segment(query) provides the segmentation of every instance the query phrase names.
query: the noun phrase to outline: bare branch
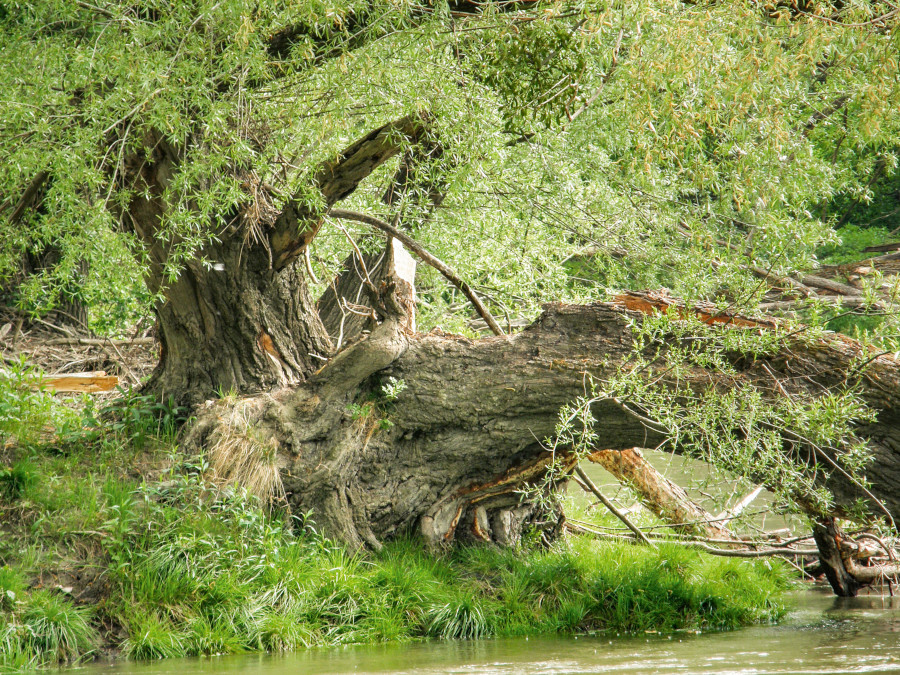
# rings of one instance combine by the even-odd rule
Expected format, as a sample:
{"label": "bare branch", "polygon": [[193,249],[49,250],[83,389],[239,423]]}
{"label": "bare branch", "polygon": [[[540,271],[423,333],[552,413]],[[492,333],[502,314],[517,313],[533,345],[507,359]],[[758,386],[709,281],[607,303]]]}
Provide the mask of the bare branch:
{"label": "bare branch", "polygon": [[633,532],[639,539],[652,548],[657,548],[640,529],[632,523],[630,519],[615,506],[595,485],[580,466],[576,466],[575,471],[580,483],[586,490],[594,494],[604,505],[608,509]]}
{"label": "bare branch", "polygon": [[9,219],[9,224],[14,224],[18,222],[27,208],[31,205],[38,192],[49,177],[48,171],[40,171],[31,181],[20,199],[16,205]]}
{"label": "bare branch", "polygon": [[457,287],[470,301],[480,316],[484,319],[495,335],[504,335],[503,331],[497,322],[477,296],[472,288],[464,281],[448,266],[430,253],[420,244],[403,232],[376,217],[361,213],[342,209],[331,209],[327,214],[333,217],[361,222],[377,228],[396,238],[417,255],[422,261],[438,270],[441,274]]}

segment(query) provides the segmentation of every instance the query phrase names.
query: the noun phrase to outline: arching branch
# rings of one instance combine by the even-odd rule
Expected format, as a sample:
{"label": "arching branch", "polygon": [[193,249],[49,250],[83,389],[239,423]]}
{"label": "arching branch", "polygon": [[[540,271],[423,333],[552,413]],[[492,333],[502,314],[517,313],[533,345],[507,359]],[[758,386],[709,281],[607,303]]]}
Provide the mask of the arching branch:
{"label": "arching branch", "polygon": [[[327,208],[350,195],[364,179],[385,162],[401,151],[404,146],[413,141],[423,132],[428,122],[428,115],[412,114],[378,127],[345,149],[335,159],[322,164],[313,182],[321,192]],[[295,199],[286,205],[274,222],[268,239],[273,253],[273,264],[276,269],[281,269],[300,255],[317,234],[323,222],[322,216],[310,212]]]}
{"label": "arching branch", "polygon": [[329,216],[365,223],[381,230],[397,239],[418,256],[422,261],[436,269],[468,298],[478,313],[496,335],[504,335],[504,332],[488,310],[477,296],[472,288],[463,280],[448,266],[430,253],[426,249],[407,234],[387,223],[373,216],[353,211],[333,208],[328,212]]}

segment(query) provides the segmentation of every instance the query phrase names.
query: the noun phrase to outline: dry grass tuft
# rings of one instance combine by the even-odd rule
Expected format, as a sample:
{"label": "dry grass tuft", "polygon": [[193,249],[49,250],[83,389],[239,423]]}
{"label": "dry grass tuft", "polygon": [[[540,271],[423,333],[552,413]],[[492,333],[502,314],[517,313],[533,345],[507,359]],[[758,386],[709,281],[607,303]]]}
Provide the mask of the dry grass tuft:
{"label": "dry grass tuft", "polygon": [[249,418],[248,409],[236,404],[230,416],[222,421],[210,438],[208,455],[211,480],[222,489],[234,485],[243,487],[269,507],[287,504],[286,496],[277,462],[277,442],[274,438],[262,436],[253,425]]}

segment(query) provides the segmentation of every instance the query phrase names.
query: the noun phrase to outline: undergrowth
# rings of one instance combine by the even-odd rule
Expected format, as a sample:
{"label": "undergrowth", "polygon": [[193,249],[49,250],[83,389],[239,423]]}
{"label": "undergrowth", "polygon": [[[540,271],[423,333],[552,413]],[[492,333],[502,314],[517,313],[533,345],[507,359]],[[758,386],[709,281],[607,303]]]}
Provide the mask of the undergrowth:
{"label": "undergrowth", "polygon": [[310,528],[303,519],[266,511],[255,498],[240,490],[217,491],[204,480],[204,464],[192,464],[177,454],[171,410],[156,409],[134,396],[102,413],[90,408],[62,427],[48,415],[31,416],[29,423],[44,429],[55,422],[57,433],[49,440],[20,427],[12,435],[30,442],[0,445],[0,672],[75,662],[100,653],[119,652],[131,659],[285,650],[340,644],[604,631],[626,632],[688,628],[721,629],[778,618],[783,610],[778,597],[789,575],[778,563],[715,559],[674,546],[650,550],[623,543],[565,539],[549,549],[457,548],[435,556],[411,538],[389,542],[379,554],[351,555]]}

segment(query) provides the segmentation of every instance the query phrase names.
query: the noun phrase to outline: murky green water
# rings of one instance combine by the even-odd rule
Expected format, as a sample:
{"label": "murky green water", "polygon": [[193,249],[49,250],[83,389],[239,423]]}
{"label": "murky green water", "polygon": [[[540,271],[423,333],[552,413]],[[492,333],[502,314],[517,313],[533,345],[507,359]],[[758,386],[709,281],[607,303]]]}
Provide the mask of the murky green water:
{"label": "murky green water", "polygon": [[849,673],[900,673],[900,598],[869,596],[852,599],[836,599],[824,590],[798,592],[791,596],[793,609],[786,621],[777,626],[759,626],[726,633],[658,635],[512,639],[319,649],[286,655],[222,657],[117,665],[93,665],[78,669],[80,675],[183,675],[190,673],[230,673],[236,675],[366,674],[423,675],[554,675],[592,673],[690,674]]}

